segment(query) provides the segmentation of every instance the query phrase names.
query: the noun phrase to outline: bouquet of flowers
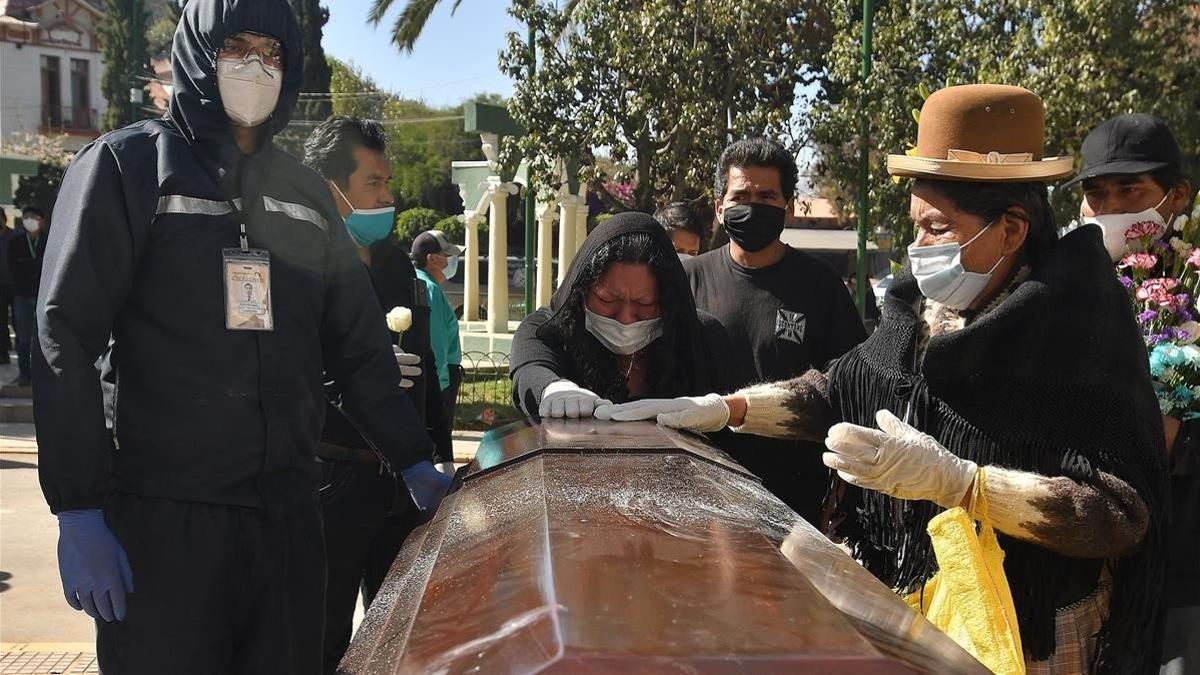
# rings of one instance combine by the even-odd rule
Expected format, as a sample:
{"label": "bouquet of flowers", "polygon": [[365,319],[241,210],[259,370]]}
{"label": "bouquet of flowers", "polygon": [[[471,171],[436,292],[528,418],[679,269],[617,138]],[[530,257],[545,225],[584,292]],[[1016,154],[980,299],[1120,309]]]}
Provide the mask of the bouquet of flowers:
{"label": "bouquet of flowers", "polygon": [[1127,253],[1118,264],[1119,279],[1128,291],[1148,350],[1150,369],[1162,413],[1183,420],[1200,418],[1200,327],[1197,317],[1197,300],[1200,296],[1200,198],[1192,214],[1178,217],[1169,230],[1153,220],[1134,223],[1126,232]]}

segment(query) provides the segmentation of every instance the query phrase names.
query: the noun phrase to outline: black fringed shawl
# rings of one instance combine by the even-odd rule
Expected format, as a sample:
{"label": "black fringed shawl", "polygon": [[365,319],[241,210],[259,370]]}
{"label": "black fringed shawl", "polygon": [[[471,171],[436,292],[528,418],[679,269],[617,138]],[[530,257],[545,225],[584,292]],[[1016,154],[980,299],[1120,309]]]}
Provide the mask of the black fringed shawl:
{"label": "black fringed shawl", "polygon": [[[1096,228],[1081,228],[1064,237],[1005,301],[960,331],[931,338],[920,373],[913,373],[913,349],[920,330],[920,292],[909,270],[901,273],[887,295],[881,326],[869,339],[837,362],[829,373],[829,391],[834,415],[848,422],[874,427],[876,410],[887,408],[903,416],[904,402],[912,400],[912,423],[960,456],[976,462],[1092,483],[1100,470],[1128,482],[1146,503],[1150,524],[1139,552],[1109,563],[1113,581],[1111,617],[1100,633],[1097,671],[1122,673],[1157,672],[1164,547],[1163,524],[1167,485],[1161,416],[1149,377],[1147,356],[1126,293],[1114,276]],[[910,593],[934,575],[937,566],[925,525],[941,509],[930,502],[897,500],[877,492],[864,491],[846,537],[865,566],[888,584]],[[1100,561],[1064,557],[1038,546],[1001,535],[1006,572],[1013,592],[1024,648],[1035,660],[1045,660],[1054,650],[1054,613],[1063,601],[1064,579],[1095,580]]]}

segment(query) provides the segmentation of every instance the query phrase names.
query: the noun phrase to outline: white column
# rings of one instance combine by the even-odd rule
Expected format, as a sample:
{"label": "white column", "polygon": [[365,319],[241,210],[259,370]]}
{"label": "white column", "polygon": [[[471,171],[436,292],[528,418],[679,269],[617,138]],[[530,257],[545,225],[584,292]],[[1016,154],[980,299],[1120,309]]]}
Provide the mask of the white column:
{"label": "white column", "polygon": [[585,188],[581,186],[576,213],[576,233],[575,248],[576,254],[581,249],[587,236],[587,226],[589,211],[587,204]]}
{"label": "white column", "polygon": [[535,301],[537,308],[548,306],[553,290],[553,278],[552,274],[553,258],[553,228],[557,215],[551,204],[539,203],[537,207],[538,226]]}
{"label": "white column", "polygon": [[507,214],[506,203],[509,194],[514,194],[518,191],[515,185],[503,182],[497,177],[493,176],[488,178],[489,212],[489,280],[487,329],[489,333],[503,334],[508,332],[508,321],[509,297],[507,263]]}
{"label": "white column", "polygon": [[560,287],[563,283],[572,260],[577,249],[576,239],[577,229],[576,219],[577,205],[577,197],[565,192],[559,199],[560,206],[559,229],[559,266],[557,276],[557,282]]}
{"label": "white column", "polygon": [[463,320],[470,321],[479,321],[480,277],[479,272],[479,237],[478,226],[482,220],[481,216],[473,211],[468,210],[463,215],[466,232],[464,259],[464,303]]}

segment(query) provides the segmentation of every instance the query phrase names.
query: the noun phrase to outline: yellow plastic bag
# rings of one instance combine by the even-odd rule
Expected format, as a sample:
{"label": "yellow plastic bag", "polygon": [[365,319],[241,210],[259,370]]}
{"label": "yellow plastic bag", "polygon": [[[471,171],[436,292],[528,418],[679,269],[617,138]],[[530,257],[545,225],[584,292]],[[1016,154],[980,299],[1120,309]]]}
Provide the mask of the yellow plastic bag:
{"label": "yellow plastic bag", "polygon": [[[1002,675],[1025,675],[1025,664],[1012,596],[1003,568],[1004,555],[989,519],[984,488],[984,470],[979,468],[972,497],[973,517],[962,507],[951,508],[933,518],[927,526],[940,571],[927,582],[922,592],[913,593],[905,600],[914,608],[992,671]],[[975,519],[980,522],[977,533]]]}

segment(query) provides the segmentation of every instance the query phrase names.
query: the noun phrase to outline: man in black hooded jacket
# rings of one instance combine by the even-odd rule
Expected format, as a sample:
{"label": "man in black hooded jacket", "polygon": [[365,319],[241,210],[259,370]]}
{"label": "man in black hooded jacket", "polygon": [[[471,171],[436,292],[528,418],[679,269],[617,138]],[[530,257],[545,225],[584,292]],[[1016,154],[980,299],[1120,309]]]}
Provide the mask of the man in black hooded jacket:
{"label": "man in black hooded jacket", "polygon": [[[139,122],[102,137],[78,153],[64,177],[45,260],[37,310],[39,335],[34,357],[35,402],[42,489],[60,524],[59,565],[67,601],[97,619],[99,666],[110,673],[320,672],[324,567],[314,454],[324,417],[323,381],[338,381],[341,408],[389,470],[400,474],[418,508],[434,511],[449,482],[429,461],[434,448],[400,386],[400,376],[378,302],[322,178],[273,145],[270,138],[286,125],[300,88],[302,55],[298,27],[286,0],[192,0],[185,7],[173,44],[174,95],[165,118]],[[102,374],[93,365],[104,355]]]}

